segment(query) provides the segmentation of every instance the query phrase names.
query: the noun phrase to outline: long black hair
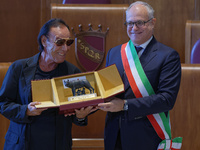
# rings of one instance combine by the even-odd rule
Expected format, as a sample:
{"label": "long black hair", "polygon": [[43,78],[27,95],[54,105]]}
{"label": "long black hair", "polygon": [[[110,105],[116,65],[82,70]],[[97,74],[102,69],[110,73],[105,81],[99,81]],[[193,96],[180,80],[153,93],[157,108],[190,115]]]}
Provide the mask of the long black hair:
{"label": "long black hair", "polygon": [[55,19],[52,19],[45,23],[41,29],[40,30],[39,34],[37,38],[39,46],[39,50],[42,51],[44,50],[44,48],[42,44],[41,39],[42,35],[47,36],[49,32],[52,27],[58,27],[62,25],[66,26],[70,31],[69,27],[62,19],[58,18],[53,18]]}

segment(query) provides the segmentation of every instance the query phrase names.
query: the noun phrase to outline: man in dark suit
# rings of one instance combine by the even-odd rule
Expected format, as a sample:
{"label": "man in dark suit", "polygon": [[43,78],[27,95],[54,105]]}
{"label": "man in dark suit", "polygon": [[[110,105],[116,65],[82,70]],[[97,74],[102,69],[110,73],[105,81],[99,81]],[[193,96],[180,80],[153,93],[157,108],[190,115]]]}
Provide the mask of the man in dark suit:
{"label": "man in dark suit", "polygon": [[[172,109],[175,103],[180,84],[181,76],[181,65],[179,55],[175,50],[158,42],[153,35],[153,32],[156,21],[153,8],[149,4],[142,2],[133,2],[126,12],[126,19],[127,33],[130,39],[128,43],[123,44],[110,49],[107,55],[106,66],[116,64],[125,86],[125,91],[123,93],[111,98],[109,102],[98,104],[100,110],[107,111],[105,130],[105,150],[156,150],[163,147],[162,142],[166,144],[166,147],[171,147],[171,131],[168,132],[164,129],[162,124],[170,130],[170,123],[168,119],[168,111]],[[163,118],[168,124],[164,121],[160,123]],[[162,133],[158,133],[160,129]]]}

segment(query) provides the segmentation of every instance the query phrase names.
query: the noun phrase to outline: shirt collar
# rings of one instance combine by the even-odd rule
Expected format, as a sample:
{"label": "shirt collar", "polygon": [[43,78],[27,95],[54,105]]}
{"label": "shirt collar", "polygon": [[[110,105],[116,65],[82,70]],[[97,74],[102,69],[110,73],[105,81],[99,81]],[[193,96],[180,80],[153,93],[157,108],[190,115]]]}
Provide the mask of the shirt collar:
{"label": "shirt collar", "polygon": [[138,54],[139,59],[140,58],[145,49],[152,39],[153,37],[152,35],[151,38],[144,43],[140,45],[139,46],[143,48]]}
{"label": "shirt collar", "polygon": [[151,36],[151,38],[144,43],[139,46],[142,47],[144,50],[150,42],[152,40],[153,36]]}

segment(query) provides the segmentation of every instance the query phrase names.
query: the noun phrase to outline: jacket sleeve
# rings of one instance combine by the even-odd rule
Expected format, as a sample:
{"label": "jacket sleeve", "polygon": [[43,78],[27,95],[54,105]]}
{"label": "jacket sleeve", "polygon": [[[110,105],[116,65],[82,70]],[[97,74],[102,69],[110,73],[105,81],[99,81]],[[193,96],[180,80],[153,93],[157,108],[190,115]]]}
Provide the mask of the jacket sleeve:
{"label": "jacket sleeve", "polygon": [[77,120],[79,119],[75,117],[77,116],[73,116],[73,123],[79,126],[86,126],[88,124],[88,120],[87,117],[82,120]]}
{"label": "jacket sleeve", "polygon": [[21,79],[20,78],[21,70],[19,66],[17,67],[16,63],[13,63],[9,68],[4,79],[2,86],[0,90],[0,110],[1,114],[10,120],[14,122],[21,123],[28,123],[31,121],[27,115],[26,114],[27,106],[28,104],[23,103],[20,97],[19,92],[23,92],[20,90],[26,90],[24,89],[19,89],[19,83]]}

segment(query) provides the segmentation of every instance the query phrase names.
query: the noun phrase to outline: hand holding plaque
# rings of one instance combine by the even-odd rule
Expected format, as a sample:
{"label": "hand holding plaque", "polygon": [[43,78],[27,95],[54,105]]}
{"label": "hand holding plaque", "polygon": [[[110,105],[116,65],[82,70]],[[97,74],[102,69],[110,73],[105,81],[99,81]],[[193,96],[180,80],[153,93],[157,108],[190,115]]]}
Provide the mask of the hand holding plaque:
{"label": "hand holding plaque", "polygon": [[124,86],[119,73],[115,65],[110,66],[105,68],[97,71],[89,72],[58,77],[46,80],[37,80],[31,81],[32,85],[32,96],[33,102],[40,101],[41,103],[40,105],[36,105],[36,108],[42,108],[59,107],[59,112],[64,114],[69,113],[74,113],[75,109],[79,109],[83,107],[93,106],[97,106],[98,104],[103,102],[110,97],[120,93],[124,91]]}

